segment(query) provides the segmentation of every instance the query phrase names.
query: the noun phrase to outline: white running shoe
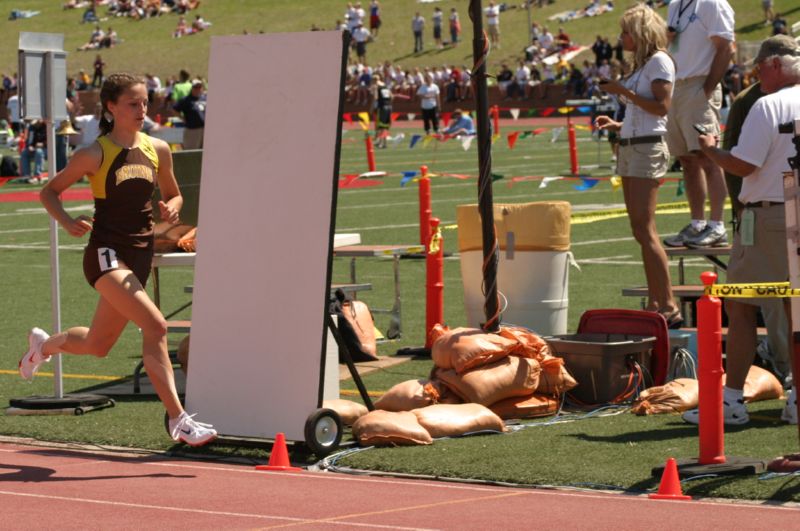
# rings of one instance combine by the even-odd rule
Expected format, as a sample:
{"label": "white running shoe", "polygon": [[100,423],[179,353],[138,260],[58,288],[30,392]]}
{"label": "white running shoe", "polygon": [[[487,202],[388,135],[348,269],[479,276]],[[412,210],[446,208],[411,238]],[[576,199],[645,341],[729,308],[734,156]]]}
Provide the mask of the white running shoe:
{"label": "white running shoe", "polygon": [[49,334],[38,328],[33,328],[29,333],[28,338],[29,348],[25,355],[20,360],[18,365],[20,374],[22,378],[28,381],[32,381],[34,376],[42,364],[50,361],[51,356],[43,356],[41,351],[43,343],[49,338]]}
{"label": "white running shoe", "polygon": [[[723,416],[725,425],[742,425],[749,422],[749,416],[743,400],[737,400],[733,405],[723,401]],[[694,409],[685,412],[682,416],[684,421],[693,424],[699,424],[699,409]]]}
{"label": "white running shoe", "polygon": [[793,387],[787,398],[787,402],[782,412],[781,417],[782,420],[788,422],[789,424],[796,425],[798,424],[797,409],[797,401],[796,394]]}
{"label": "white running shoe", "polygon": [[169,426],[170,434],[173,440],[183,442],[191,446],[196,447],[202,446],[216,439],[217,435],[217,431],[213,429],[212,425],[198,422],[192,419],[193,415],[188,415],[185,411],[176,419],[169,419]]}

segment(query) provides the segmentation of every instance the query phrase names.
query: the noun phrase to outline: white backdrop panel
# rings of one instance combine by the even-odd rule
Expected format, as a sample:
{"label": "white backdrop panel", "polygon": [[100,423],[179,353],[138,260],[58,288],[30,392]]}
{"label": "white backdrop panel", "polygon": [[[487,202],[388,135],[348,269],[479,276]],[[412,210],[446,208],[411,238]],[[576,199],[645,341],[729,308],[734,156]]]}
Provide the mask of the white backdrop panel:
{"label": "white backdrop panel", "polygon": [[192,320],[191,368],[187,384],[187,410],[228,436],[272,437],[282,431],[291,440],[304,440],[303,429],[306,418],[317,406],[320,390],[327,291],[326,281],[332,243],[332,207],[335,199],[336,143],[339,132],[340,94],[343,46],[340,32],[308,32],[212,38],[209,69],[209,97],[206,119],[199,214],[199,251],[196,258]]}

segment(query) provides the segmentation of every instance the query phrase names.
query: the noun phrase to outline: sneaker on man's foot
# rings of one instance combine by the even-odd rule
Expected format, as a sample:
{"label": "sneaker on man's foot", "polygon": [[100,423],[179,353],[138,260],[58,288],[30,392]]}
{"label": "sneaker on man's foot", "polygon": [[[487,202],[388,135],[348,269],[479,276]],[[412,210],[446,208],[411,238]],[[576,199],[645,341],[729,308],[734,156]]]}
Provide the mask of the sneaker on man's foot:
{"label": "sneaker on man's foot", "polygon": [[664,238],[663,243],[669,247],[682,247],[688,239],[698,236],[702,231],[695,230],[691,223],[682,228],[680,232],[673,236]]}
{"label": "sneaker on man's foot", "polygon": [[169,419],[169,426],[170,434],[173,440],[183,442],[194,447],[202,446],[216,439],[217,435],[217,431],[213,429],[212,425],[198,422],[192,419],[193,415],[188,415],[185,411],[176,419]]}
{"label": "sneaker on man's foot", "polygon": [[793,388],[788,395],[786,404],[782,412],[781,417],[782,420],[788,422],[789,424],[796,425],[798,424],[797,409],[797,403],[796,394]]}
{"label": "sneaker on man's foot", "polygon": [[690,237],[685,240],[685,245],[690,248],[707,247],[717,247],[726,246],[728,243],[727,232],[724,228],[720,231],[715,229],[708,225],[695,237]]}
{"label": "sneaker on man's foot", "polygon": [[[723,401],[723,416],[725,425],[742,425],[749,422],[749,416],[745,405],[743,399],[739,399],[735,403],[731,404]],[[694,409],[685,412],[682,416],[684,421],[693,424],[699,424],[699,409]]]}
{"label": "sneaker on man's foot", "polygon": [[50,362],[50,356],[44,356],[41,351],[43,343],[49,338],[49,334],[38,328],[34,328],[29,332],[28,339],[29,348],[25,355],[20,360],[18,366],[21,377],[27,381],[31,381],[41,365],[46,362]]}

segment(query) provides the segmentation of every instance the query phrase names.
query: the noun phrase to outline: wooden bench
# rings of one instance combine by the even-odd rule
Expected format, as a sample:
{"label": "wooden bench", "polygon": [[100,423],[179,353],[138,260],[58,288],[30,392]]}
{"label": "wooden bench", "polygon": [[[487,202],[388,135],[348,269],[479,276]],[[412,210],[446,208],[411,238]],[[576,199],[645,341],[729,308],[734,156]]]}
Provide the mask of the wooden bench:
{"label": "wooden bench", "polygon": [[715,271],[718,268],[722,270],[727,270],[727,264],[720,259],[720,257],[729,256],[731,251],[731,246],[725,246],[723,247],[692,248],[682,247],[665,247],[665,252],[669,258],[678,258],[678,284],[683,285],[686,281],[685,276],[684,257],[703,257],[714,265]]}
{"label": "wooden bench", "polygon": [[[696,302],[704,293],[704,285],[682,285],[673,285],[673,295],[678,298],[681,311],[686,323],[696,325],[696,315],[694,310]],[[642,287],[622,288],[622,295],[630,297],[640,297],[642,300],[642,309],[644,309],[648,295],[648,288],[646,286]]]}

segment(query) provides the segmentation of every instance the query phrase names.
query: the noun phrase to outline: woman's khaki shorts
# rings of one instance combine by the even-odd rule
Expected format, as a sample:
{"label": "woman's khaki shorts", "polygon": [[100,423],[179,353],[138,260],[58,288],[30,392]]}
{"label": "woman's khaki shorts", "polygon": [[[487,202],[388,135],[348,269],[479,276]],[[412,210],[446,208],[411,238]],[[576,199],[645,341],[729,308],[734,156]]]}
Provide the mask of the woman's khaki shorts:
{"label": "woman's khaki shorts", "polygon": [[[749,283],[782,282],[787,280],[789,275],[788,264],[785,219],[785,207],[781,204],[765,207],[746,209],[754,212],[755,219],[754,226],[754,244],[750,246],[741,245],[741,235],[738,230],[734,236],[729,264],[727,271],[727,283]],[[735,298],[737,302],[757,305],[765,299],[747,298]]]}
{"label": "woman's khaki shorts", "polygon": [[617,175],[624,177],[634,177],[658,179],[664,176],[668,169],[670,157],[666,142],[662,140],[661,142],[619,146],[617,157]]}

